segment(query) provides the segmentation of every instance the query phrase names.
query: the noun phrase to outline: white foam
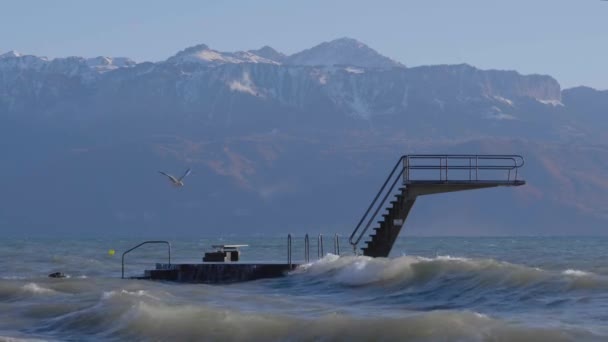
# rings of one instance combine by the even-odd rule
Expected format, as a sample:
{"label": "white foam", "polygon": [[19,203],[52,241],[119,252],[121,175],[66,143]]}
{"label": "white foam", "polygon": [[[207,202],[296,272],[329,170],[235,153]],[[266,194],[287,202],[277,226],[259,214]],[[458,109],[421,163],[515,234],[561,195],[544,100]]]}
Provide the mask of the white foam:
{"label": "white foam", "polygon": [[341,257],[333,254],[328,254],[320,260],[300,267],[301,271],[313,275],[328,274],[335,282],[350,286],[358,286],[390,280],[407,278],[413,274],[410,265],[420,260],[418,258],[406,256],[394,259],[377,259],[364,256],[345,256]]}
{"label": "white foam", "polygon": [[34,283],[27,283],[21,287],[21,289],[27,292],[33,293],[36,294],[48,294],[57,293],[54,290],[39,286],[38,284]]}
{"label": "white foam", "polygon": [[504,285],[519,286],[545,280],[551,274],[544,270],[522,265],[513,264],[492,259],[475,259],[445,255],[439,255],[433,258],[414,256],[403,256],[395,258],[371,258],[363,256],[341,256],[328,255],[318,261],[302,266],[298,272],[317,277],[324,277],[333,282],[348,286],[360,286],[384,283],[428,281],[433,278],[446,275],[462,273],[473,274],[486,285],[499,283]]}
{"label": "white foam", "polygon": [[45,341],[49,341],[47,340],[33,338],[19,337],[4,336],[0,335],[0,341],[3,342],[32,342]]}
{"label": "white foam", "polygon": [[123,295],[139,297],[147,297],[155,299],[159,299],[148,292],[144,290],[129,291],[123,289],[119,291],[107,291],[103,292],[102,297],[102,299],[106,300],[114,297],[118,295],[118,296]]}
{"label": "white foam", "polygon": [[456,261],[469,262],[472,260],[471,259],[463,257],[456,257],[448,255],[438,255],[434,258],[426,258],[420,257],[421,260],[426,260],[428,261],[437,260]]}
{"label": "white foam", "polygon": [[588,276],[592,275],[592,273],[580,270],[574,269],[568,269],[564,271],[563,270],[562,274],[567,275],[580,277],[584,276]]}

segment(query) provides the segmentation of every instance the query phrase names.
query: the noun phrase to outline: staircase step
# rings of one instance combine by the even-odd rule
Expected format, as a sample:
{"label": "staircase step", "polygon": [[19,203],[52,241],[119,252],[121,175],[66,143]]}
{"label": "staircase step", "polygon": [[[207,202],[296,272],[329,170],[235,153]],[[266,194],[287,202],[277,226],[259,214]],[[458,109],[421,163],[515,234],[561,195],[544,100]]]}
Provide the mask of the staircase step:
{"label": "staircase step", "polygon": [[390,204],[382,203],[386,206],[380,217],[375,217],[378,221],[372,232],[365,236],[367,239],[359,250],[365,255],[377,257],[387,256],[390,250],[403,226],[403,224],[416,197],[412,197],[406,184],[398,188],[399,192],[392,192],[393,198],[391,198]]}

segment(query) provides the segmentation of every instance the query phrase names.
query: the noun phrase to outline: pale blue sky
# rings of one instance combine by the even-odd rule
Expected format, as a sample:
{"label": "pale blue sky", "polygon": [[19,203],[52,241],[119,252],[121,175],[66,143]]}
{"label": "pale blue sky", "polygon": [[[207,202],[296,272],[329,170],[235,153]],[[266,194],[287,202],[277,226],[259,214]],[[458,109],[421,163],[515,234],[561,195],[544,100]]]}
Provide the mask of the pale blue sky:
{"label": "pale blue sky", "polygon": [[218,50],[229,51],[258,48],[266,44],[289,54],[328,40],[346,36],[358,39],[380,52],[409,66],[465,62],[481,68],[514,69],[524,73],[540,73],[554,75],[565,88],[582,84],[608,90],[608,3],[597,0],[463,0],[341,1],[322,0],[290,1],[284,0],[260,1],[113,1],[37,1],[4,1],[0,6],[0,53],[13,49],[25,53],[57,57],[72,55],[89,56],[127,56],[139,61],[156,61],[165,59],[183,48],[203,42]]}

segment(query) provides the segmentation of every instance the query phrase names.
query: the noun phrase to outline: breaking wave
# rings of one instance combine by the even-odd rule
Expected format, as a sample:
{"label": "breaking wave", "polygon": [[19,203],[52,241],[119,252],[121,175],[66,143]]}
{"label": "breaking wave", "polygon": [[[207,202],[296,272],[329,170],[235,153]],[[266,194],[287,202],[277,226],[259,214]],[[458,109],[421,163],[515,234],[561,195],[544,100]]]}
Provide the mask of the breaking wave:
{"label": "breaking wave", "polygon": [[350,304],[380,306],[391,308],[400,307],[417,310],[455,310],[470,309],[485,312],[494,312],[498,308],[511,312],[523,312],[556,308],[589,301],[594,296],[604,294],[608,289],[608,277],[579,270],[548,270],[489,259],[480,259],[440,256],[433,258],[406,256],[391,259],[356,256],[339,257],[334,255],[328,255],[318,261],[302,266],[291,274],[292,283],[287,285],[293,287],[295,291],[304,292],[312,295],[321,291],[340,294],[344,291],[352,291]]}
{"label": "breaking wave", "polygon": [[337,312],[323,314],[313,318],[307,318],[267,313],[249,313],[203,305],[169,303],[145,291],[132,291],[120,290],[103,294],[96,305],[48,320],[45,326],[32,332],[49,331],[58,336],[67,336],[75,332],[100,339],[135,340],[197,340],[222,341],[276,340],[303,341],[317,340],[330,341],[353,340],[408,340],[420,341],[451,340],[475,341],[492,340],[519,341],[564,341],[584,339],[589,340],[598,339],[595,335],[583,330],[574,328],[540,328],[519,326],[472,311],[455,311],[411,312],[402,317],[365,318],[355,317]]}
{"label": "breaking wave", "polygon": [[595,287],[608,289],[608,278],[589,272],[579,270],[569,269],[560,272],[552,271],[490,259],[476,259],[446,256],[438,256],[434,258],[430,258],[411,256],[404,256],[392,259],[355,256],[339,257],[335,255],[330,254],[315,262],[303,265],[292,274],[318,278],[341,285],[355,287],[381,285],[414,286],[427,284],[441,279],[446,280],[452,280],[454,284],[465,282],[474,283],[481,287],[504,287],[519,288],[540,285],[552,285],[567,286],[569,290],[574,290],[580,287]]}
{"label": "breaking wave", "polygon": [[[329,254],[320,260],[301,266],[287,277],[226,286],[194,285],[92,277],[57,279],[37,278],[0,280],[0,311],[12,310],[20,319],[0,318],[0,341],[51,340],[146,340],[163,341],[186,340],[227,341],[267,340],[272,341],[340,341],[344,340],[457,341],[601,341],[608,337],[608,330],[593,324],[576,324],[579,316],[583,322],[589,319],[589,309],[598,296],[604,296],[608,289],[608,278],[604,275],[573,268],[555,270],[532,267],[485,258],[467,258],[448,256],[426,257],[406,256],[390,259],[359,256],[338,256]],[[544,317],[552,312],[566,312],[573,317],[554,325],[555,318],[533,321],[524,317]],[[601,310],[590,318],[596,323],[606,316]]]}
{"label": "breaking wave", "polygon": [[35,283],[28,283],[24,285],[21,288],[23,291],[28,292],[35,294],[52,294],[57,292],[53,290],[45,287],[43,287]]}

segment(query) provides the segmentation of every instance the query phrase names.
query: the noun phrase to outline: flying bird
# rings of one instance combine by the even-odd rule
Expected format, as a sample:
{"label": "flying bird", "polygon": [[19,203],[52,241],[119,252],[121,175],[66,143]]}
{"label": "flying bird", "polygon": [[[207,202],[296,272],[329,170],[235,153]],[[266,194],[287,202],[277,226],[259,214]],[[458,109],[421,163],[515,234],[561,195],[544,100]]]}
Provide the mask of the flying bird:
{"label": "flying bird", "polygon": [[177,178],[172,175],[166,173],[162,171],[159,171],[159,173],[169,178],[169,179],[175,187],[180,187],[184,186],[183,179],[191,173],[191,169],[187,169],[183,175],[179,178]]}

